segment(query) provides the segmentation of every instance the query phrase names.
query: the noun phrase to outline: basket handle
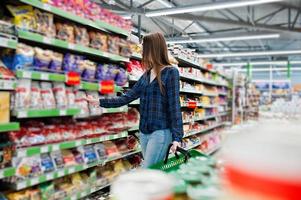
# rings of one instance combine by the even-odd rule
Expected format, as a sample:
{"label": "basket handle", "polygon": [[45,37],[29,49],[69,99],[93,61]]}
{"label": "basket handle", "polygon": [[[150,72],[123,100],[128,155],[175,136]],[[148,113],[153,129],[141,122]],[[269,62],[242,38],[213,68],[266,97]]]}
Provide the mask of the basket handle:
{"label": "basket handle", "polygon": [[[186,150],[180,147],[177,147],[176,151],[175,152],[175,156],[178,160],[179,158],[179,156],[177,152],[179,152],[183,154],[185,158],[184,157],[184,162],[188,162],[187,161],[191,156],[189,152],[189,151]],[[164,161],[164,164],[167,164],[170,153],[170,150],[173,144],[170,144],[168,147]]]}

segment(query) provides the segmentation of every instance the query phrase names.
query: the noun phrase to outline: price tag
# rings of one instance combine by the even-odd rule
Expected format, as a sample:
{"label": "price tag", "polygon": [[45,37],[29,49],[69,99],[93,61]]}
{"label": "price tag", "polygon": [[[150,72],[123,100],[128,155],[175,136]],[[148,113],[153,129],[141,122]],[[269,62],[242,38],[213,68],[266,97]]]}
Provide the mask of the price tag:
{"label": "price tag", "polygon": [[64,170],[62,170],[58,172],[58,176],[60,177],[64,176]]}
{"label": "price tag", "polygon": [[17,157],[25,157],[27,152],[27,150],[23,150],[21,149],[17,151]]}
{"label": "price tag", "polygon": [[66,116],[67,115],[67,111],[65,110],[60,110],[59,113],[60,116]]}
{"label": "price tag", "polygon": [[44,146],[42,147],[41,148],[41,153],[45,153],[49,151],[49,150],[48,146]]}
{"label": "price tag", "polygon": [[52,39],[47,37],[43,37],[43,42],[47,44],[51,44],[52,43]]}
{"label": "price tag", "polygon": [[93,143],[92,142],[92,140],[91,139],[87,139],[87,144]]}
{"label": "price tag", "polygon": [[59,150],[59,145],[53,145],[52,148],[53,151],[55,151]]}
{"label": "price tag", "polygon": [[197,106],[197,102],[193,101],[189,101],[187,107],[193,109],[195,109]]}
{"label": "price tag", "polygon": [[23,71],[22,74],[22,78],[27,78],[31,79],[31,77],[32,73],[28,71]]}
{"label": "price tag", "polygon": [[19,111],[18,113],[18,117],[21,118],[25,118],[29,115],[27,115],[27,111]]}
{"label": "price tag", "polygon": [[6,39],[2,38],[0,38],[0,42],[1,46],[7,47],[8,45],[8,41]]}
{"label": "price tag", "polygon": [[43,9],[49,11],[51,10],[51,6],[50,5],[45,3],[43,6]]}
{"label": "price tag", "polygon": [[69,43],[68,46],[69,49],[75,49],[75,44],[71,43]]}
{"label": "price tag", "polygon": [[68,72],[66,76],[66,83],[71,86],[75,86],[80,84],[80,75],[76,72]]}
{"label": "price tag", "polygon": [[39,183],[39,179],[37,178],[33,178],[31,181],[31,185],[35,185]]}
{"label": "price tag", "polygon": [[18,183],[17,188],[18,189],[22,189],[26,187],[26,181],[21,181],[23,182]]}
{"label": "price tag", "polygon": [[0,178],[3,178],[4,176],[4,171],[2,170],[0,170]]}
{"label": "price tag", "polygon": [[46,179],[49,180],[53,179],[53,174],[52,173],[48,173],[47,175],[46,173]]}
{"label": "price tag", "polygon": [[79,140],[75,142],[76,147],[77,146],[81,146],[82,143],[81,140]]}
{"label": "price tag", "polygon": [[114,93],[114,86],[115,82],[113,80],[109,80],[107,81],[100,81],[100,93],[105,94],[109,94]]}
{"label": "price tag", "polygon": [[68,170],[69,174],[71,174],[75,172],[75,168],[73,167]]}
{"label": "price tag", "polygon": [[76,196],[72,196],[71,199],[72,200],[77,200],[77,197]]}
{"label": "price tag", "polygon": [[44,80],[49,80],[49,75],[45,73],[42,73],[41,75],[41,79]]}

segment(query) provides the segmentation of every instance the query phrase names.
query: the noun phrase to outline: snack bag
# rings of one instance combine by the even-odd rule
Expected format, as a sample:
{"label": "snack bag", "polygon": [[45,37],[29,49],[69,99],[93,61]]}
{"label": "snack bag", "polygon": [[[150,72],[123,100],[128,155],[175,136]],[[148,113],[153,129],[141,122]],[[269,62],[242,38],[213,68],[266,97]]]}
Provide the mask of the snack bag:
{"label": "snack bag", "polygon": [[56,104],[58,108],[66,108],[68,103],[67,100],[65,84],[64,83],[54,82],[53,85],[53,92],[56,100]]}
{"label": "snack bag", "polygon": [[31,80],[29,79],[19,79],[17,83],[17,85],[15,91],[15,104],[14,109],[17,110],[28,109],[30,106],[30,96]]}
{"label": "snack bag", "polygon": [[94,148],[97,153],[98,159],[100,160],[105,159],[106,155],[106,152],[104,144],[100,143],[98,143],[94,145]]}
{"label": "snack bag", "polygon": [[50,200],[54,199],[51,197],[54,195],[55,191],[55,190],[53,182],[44,182],[46,183],[39,184],[38,187],[40,191],[42,200]]}
{"label": "snack bag", "polygon": [[93,48],[106,52],[108,51],[108,36],[105,34],[104,34],[97,32],[89,32],[90,40],[90,46]]}
{"label": "snack bag", "polygon": [[48,70],[48,68],[52,58],[53,52],[49,50],[44,50],[40,48],[36,47],[34,49],[35,53],[34,58],[34,68],[38,70]]}
{"label": "snack bag", "polygon": [[54,108],[56,107],[54,95],[53,95],[51,83],[47,82],[41,82],[41,89],[42,101],[43,107],[49,109]]}
{"label": "snack bag", "polygon": [[16,176],[20,178],[31,177],[37,176],[41,174],[42,173],[39,156],[30,156],[32,157],[17,158],[13,158],[12,164],[16,169]]}
{"label": "snack bag", "polygon": [[51,157],[54,163],[56,168],[59,169],[64,167],[64,162],[61,151],[59,150],[57,151],[55,151],[51,152]]}
{"label": "snack bag", "polygon": [[77,43],[85,46],[89,46],[89,35],[87,29],[83,27],[74,26],[75,38],[75,43]]}
{"label": "snack bag", "polygon": [[119,52],[119,37],[109,36],[108,41],[108,52],[112,53],[113,54],[117,54],[118,56]]}
{"label": "snack bag", "polygon": [[32,66],[34,62],[34,49],[31,47],[27,45],[20,43],[18,43],[16,51],[12,65],[12,70],[14,71],[18,69],[24,69]]}
{"label": "snack bag", "polygon": [[94,80],[95,78],[96,67],[96,63],[93,62],[88,60],[85,60],[84,65],[84,67],[80,67],[80,69],[84,69],[82,71],[82,75],[81,75],[84,80]]}
{"label": "snack bag", "polygon": [[32,81],[31,86],[30,101],[31,99],[30,103],[30,107],[34,109],[41,109],[42,107],[42,103],[41,92],[39,82],[35,81]]}
{"label": "snack bag", "polygon": [[[101,115],[102,113],[102,108],[100,106],[96,106],[91,104],[89,104],[90,115],[92,116]],[[87,92],[87,95],[89,95],[96,99],[100,98],[99,97],[99,96],[98,92]]]}
{"label": "snack bag", "polygon": [[45,173],[49,172],[54,171],[55,167],[54,169],[54,165],[53,161],[48,153],[45,153],[40,155],[41,164],[42,172]]}
{"label": "snack bag", "polygon": [[53,52],[52,54],[51,61],[49,66],[49,70],[53,72],[62,72],[63,55],[64,54]]}
{"label": "snack bag", "polygon": [[34,15],[33,8],[32,6],[27,5],[19,6],[7,5],[8,10],[9,10],[14,17],[13,23],[18,27],[22,29],[31,30],[35,30],[36,28],[36,19]]}
{"label": "snack bag", "polygon": [[69,87],[67,86],[66,88],[67,104],[69,108],[73,108],[76,107],[75,100],[75,94],[73,90],[73,87]]}
{"label": "snack bag", "polygon": [[124,86],[128,81],[128,77],[126,72],[123,68],[119,68],[119,71],[115,78],[115,81],[118,86]]}
{"label": "snack bag", "polygon": [[56,34],[58,39],[64,40],[70,43],[74,43],[74,28],[73,26],[68,24],[57,23],[55,24],[56,26],[57,34]]}
{"label": "snack bag", "polygon": [[55,30],[55,26],[53,22],[53,14],[48,13],[44,12],[39,11],[41,10],[35,9],[34,12],[34,14],[36,18],[36,31],[40,33],[49,37],[54,38],[56,34]]}
{"label": "snack bag", "polygon": [[76,93],[76,97],[75,102],[77,107],[81,109],[81,112],[79,113],[79,117],[85,117],[89,116],[89,112],[88,103],[85,99],[86,95],[87,94],[83,91],[77,91]]}
{"label": "snack bag", "polygon": [[62,150],[61,152],[64,163],[64,166],[69,166],[76,165],[76,162],[73,154],[71,150]]}
{"label": "snack bag", "polygon": [[97,161],[97,156],[94,149],[92,145],[84,145],[86,146],[81,146],[77,148],[79,152],[83,155],[84,159],[84,162],[87,164],[92,163]]}

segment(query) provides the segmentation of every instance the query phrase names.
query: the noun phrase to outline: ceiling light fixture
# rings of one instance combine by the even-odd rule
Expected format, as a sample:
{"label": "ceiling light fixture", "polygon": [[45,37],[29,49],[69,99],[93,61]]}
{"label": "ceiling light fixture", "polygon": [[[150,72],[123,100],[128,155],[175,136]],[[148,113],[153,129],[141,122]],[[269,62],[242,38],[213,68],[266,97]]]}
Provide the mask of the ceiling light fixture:
{"label": "ceiling light fixture", "polygon": [[194,5],[182,7],[177,7],[165,9],[161,9],[147,12],[144,14],[148,17],[153,17],[167,15],[179,14],[195,12],[201,12],[215,10],[226,9],[238,7],[248,6],[261,4],[265,4],[269,3],[283,1],[281,0],[250,0],[246,1],[239,1],[221,2],[217,2],[208,4]]}
{"label": "ceiling light fixture", "polygon": [[[263,68],[257,69],[259,68],[255,69],[253,67],[252,72],[259,72],[274,71],[287,71],[287,68],[271,68],[273,69],[267,68]],[[301,71],[301,68],[297,67],[294,67],[290,69],[293,71]],[[247,69],[238,69],[239,72],[247,72]]]}
{"label": "ceiling light fixture", "polygon": [[258,34],[256,35],[249,35],[241,36],[221,37],[217,37],[197,39],[193,39],[177,40],[170,40],[166,42],[169,44],[176,44],[193,43],[204,43],[213,42],[217,42],[224,41],[222,42],[228,41],[232,41],[247,40],[264,39],[279,38],[280,36],[280,34]]}
{"label": "ceiling light fixture", "polygon": [[232,57],[246,57],[259,56],[263,56],[288,55],[292,55],[301,54],[301,50],[285,50],[283,51],[265,51],[247,52],[227,53],[209,54],[199,54],[198,57],[203,58],[215,58]]}
{"label": "ceiling light fixture", "polygon": [[[255,62],[249,62],[249,64],[253,66],[260,65],[287,65],[288,63],[288,61],[259,61]],[[220,66],[231,66],[229,67],[234,66],[232,67],[237,66],[247,66],[248,62],[235,62],[233,63],[213,63],[213,65]],[[289,61],[291,65],[292,64],[301,64],[301,61]]]}

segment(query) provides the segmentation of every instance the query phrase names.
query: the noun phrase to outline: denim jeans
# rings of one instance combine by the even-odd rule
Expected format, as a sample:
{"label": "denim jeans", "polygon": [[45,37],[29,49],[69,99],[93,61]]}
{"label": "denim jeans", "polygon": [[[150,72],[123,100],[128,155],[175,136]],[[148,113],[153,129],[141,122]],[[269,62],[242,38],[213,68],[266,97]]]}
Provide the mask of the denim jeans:
{"label": "denim jeans", "polygon": [[141,132],[140,133],[140,141],[142,149],[142,153],[144,158],[143,168],[148,168],[148,167],[157,163],[163,160],[166,154],[169,145],[172,141],[172,137],[171,133],[169,129],[165,129],[163,130],[157,130],[150,134],[145,134]]}

